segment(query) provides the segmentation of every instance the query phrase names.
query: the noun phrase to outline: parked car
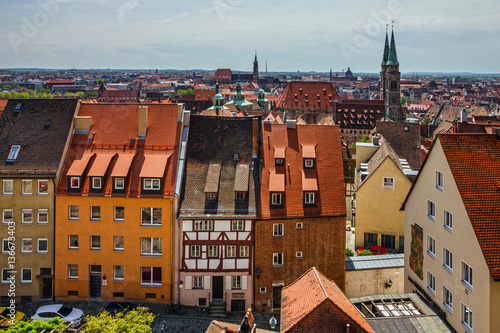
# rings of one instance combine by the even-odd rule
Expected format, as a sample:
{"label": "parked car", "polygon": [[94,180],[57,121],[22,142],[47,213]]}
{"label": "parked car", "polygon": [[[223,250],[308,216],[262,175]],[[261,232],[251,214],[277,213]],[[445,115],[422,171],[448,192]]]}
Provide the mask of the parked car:
{"label": "parked car", "polygon": [[387,253],[387,249],[384,247],[373,245],[371,246],[358,248],[356,252],[357,252],[358,256],[360,252],[364,250],[370,251],[372,254],[373,255],[382,255]]}
{"label": "parked car", "polygon": [[82,310],[65,305],[61,304],[51,304],[49,305],[45,305],[38,308],[35,314],[31,317],[33,320],[50,321],[52,318],[57,317],[61,319],[65,322],[72,322],[74,327],[80,326],[83,322],[84,318],[84,314]]}
{"label": "parked car", "polygon": [[123,312],[127,312],[133,310],[137,307],[135,304],[128,302],[111,302],[106,306],[105,311],[112,313]]}
{"label": "parked car", "polygon": [[11,326],[11,324],[12,324],[19,321],[26,321],[29,319],[28,318],[24,313],[19,311],[15,311],[14,320],[12,323],[11,319],[13,319],[8,315],[12,312],[9,308],[5,307],[0,307],[0,328],[7,328]]}

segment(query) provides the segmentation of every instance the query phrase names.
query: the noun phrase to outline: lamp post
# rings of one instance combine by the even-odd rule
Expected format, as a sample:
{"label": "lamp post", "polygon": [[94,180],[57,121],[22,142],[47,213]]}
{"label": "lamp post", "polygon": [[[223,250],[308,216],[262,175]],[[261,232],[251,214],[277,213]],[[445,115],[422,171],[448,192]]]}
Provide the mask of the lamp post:
{"label": "lamp post", "polygon": [[259,279],[261,275],[261,271],[259,267],[257,267],[256,270],[256,275],[257,279]]}
{"label": "lamp post", "polygon": [[270,328],[274,330],[276,328],[277,322],[276,318],[273,316],[272,316],[269,322],[270,326]]}

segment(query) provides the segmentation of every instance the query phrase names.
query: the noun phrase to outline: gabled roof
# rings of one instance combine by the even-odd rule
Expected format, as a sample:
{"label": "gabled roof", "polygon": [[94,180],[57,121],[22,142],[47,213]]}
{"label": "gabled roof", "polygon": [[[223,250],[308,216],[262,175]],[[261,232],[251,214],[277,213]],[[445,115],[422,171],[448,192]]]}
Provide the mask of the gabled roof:
{"label": "gabled roof", "polygon": [[[336,307],[345,317],[345,321],[352,324],[351,326],[357,325],[359,327],[352,327],[353,331],[375,332],[359,312],[346,297],[333,281],[329,280],[325,277],[314,267],[312,267],[293,283],[283,288],[282,293],[281,332],[298,332],[294,327],[307,317],[316,311],[324,311],[318,308],[324,303],[331,308]],[[307,332],[314,332],[318,330],[313,326],[309,326]],[[324,327],[325,316],[321,324],[317,327]],[[342,321],[342,319],[335,317],[335,321]],[[315,318],[320,317],[316,314]]]}
{"label": "gabled roof", "polygon": [[277,102],[277,108],[289,109],[332,110],[334,109],[334,100],[341,100],[335,88],[331,82],[323,82],[291,81]]}
{"label": "gabled roof", "polygon": [[[10,176],[17,175],[47,175],[47,177],[54,177],[60,165],[68,138],[77,106],[79,100],[73,99],[9,99],[5,107],[0,124],[0,175],[9,174]],[[19,145],[20,149],[15,161],[7,163],[7,158],[13,145]],[[17,106],[19,112],[15,111]]]}
{"label": "gabled roof", "polygon": [[217,69],[212,78],[216,80],[230,80],[231,78],[232,73],[231,69]]}

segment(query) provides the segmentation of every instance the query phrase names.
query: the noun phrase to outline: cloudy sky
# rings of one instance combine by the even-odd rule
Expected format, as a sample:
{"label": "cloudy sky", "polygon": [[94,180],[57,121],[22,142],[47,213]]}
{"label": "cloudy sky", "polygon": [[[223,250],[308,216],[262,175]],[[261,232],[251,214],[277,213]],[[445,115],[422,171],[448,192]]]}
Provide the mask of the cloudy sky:
{"label": "cloudy sky", "polygon": [[267,59],[269,71],[329,71],[330,66],[335,72],[350,67],[353,72],[379,72],[384,40],[385,24],[394,20],[398,55],[402,72],[414,71],[500,73],[500,2],[496,0],[465,1],[461,0],[358,0],[354,1],[324,0],[246,0],[195,0],[191,1],[125,0],[5,0],[0,2],[0,35],[2,43],[0,50],[0,68],[27,67],[60,68],[81,68],[206,69],[227,68],[250,71],[256,50],[262,72]]}

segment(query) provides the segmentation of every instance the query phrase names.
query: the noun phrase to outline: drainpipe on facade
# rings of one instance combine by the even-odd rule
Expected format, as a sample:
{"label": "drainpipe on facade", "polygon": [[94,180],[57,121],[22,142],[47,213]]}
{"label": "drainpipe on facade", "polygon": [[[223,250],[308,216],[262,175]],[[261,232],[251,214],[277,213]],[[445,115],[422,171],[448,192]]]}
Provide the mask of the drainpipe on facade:
{"label": "drainpipe on facade", "polygon": [[173,200],[174,199],[170,198],[171,210],[171,235],[170,239],[171,243],[170,251],[171,273],[171,301],[173,301],[174,297],[174,246],[173,241],[174,223],[173,204]]}
{"label": "drainpipe on facade", "polygon": [[[52,301],[55,302],[55,270],[56,252],[55,248],[56,232],[56,222],[56,187],[55,180],[56,179],[52,178],[53,186],[53,214],[52,212],[54,224],[53,227],[53,261],[52,270],[51,272],[54,277],[52,279]],[[43,279],[42,282],[43,284]]]}

